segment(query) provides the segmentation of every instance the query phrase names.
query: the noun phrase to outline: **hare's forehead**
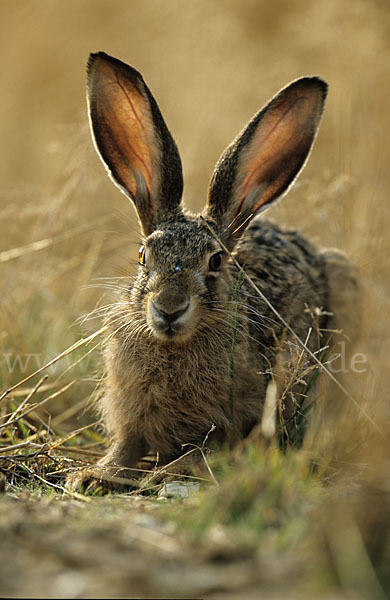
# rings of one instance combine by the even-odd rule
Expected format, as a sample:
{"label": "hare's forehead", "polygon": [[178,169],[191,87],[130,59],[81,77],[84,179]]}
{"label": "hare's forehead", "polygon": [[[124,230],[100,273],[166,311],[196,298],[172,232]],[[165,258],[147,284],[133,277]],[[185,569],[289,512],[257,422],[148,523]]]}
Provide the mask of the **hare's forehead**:
{"label": "hare's forehead", "polygon": [[156,256],[169,258],[180,257],[181,259],[194,260],[202,256],[219,248],[218,243],[207,231],[195,226],[188,225],[183,225],[170,229],[162,229],[154,231],[146,240],[146,245]]}

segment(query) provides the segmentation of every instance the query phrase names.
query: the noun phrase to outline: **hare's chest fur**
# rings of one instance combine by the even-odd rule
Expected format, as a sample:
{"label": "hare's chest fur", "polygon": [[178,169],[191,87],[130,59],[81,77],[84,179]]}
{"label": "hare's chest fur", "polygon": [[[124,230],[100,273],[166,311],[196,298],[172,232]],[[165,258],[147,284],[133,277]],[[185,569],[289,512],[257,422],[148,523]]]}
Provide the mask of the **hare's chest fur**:
{"label": "hare's chest fur", "polygon": [[103,403],[103,407],[109,430],[130,432],[143,437],[150,448],[168,454],[174,453],[185,443],[201,444],[210,429],[216,425],[216,436],[222,441],[246,434],[261,415],[262,399],[260,368],[256,371],[248,362],[247,348],[237,345],[235,351],[234,380],[232,372],[231,347],[219,344],[214,347],[213,342],[200,336],[191,344],[175,347],[153,343],[141,345],[136,341],[128,343],[124,351],[119,340],[114,340],[107,349],[107,370],[106,393]]}

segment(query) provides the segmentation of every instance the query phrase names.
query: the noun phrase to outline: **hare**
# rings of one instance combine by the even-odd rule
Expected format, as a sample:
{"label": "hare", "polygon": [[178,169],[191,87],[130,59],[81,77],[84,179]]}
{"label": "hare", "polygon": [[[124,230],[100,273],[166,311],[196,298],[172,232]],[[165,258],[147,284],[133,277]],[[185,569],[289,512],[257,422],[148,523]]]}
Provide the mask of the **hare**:
{"label": "hare", "polygon": [[[288,324],[313,352],[318,350],[317,335],[308,336],[316,311],[319,330],[336,326],[355,327],[349,308],[356,298],[356,279],[353,268],[342,254],[335,251],[318,251],[296,231],[286,231],[257,216],[287,192],[305,163],[319,128],[328,86],[320,77],[302,77],[287,85],[255,116],[219,158],[211,180],[206,207],[201,215],[193,215],[181,206],[183,185],[180,155],[156,102],[139,71],[102,52],[89,56],[87,92],[91,127],[96,148],[113,182],[133,201],[143,233],[137,272],[106,319],[110,332],[105,347],[106,381],[101,407],[111,445],[105,458],[93,468],[70,475],[69,484],[73,489],[85,488],[91,481],[113,479],[117,475],[131,478],[138,461],[149,451],[157,452],[162,462],[179,457],[184,444],[201,445],[211,428],[210,441],[231,446],[247,436],[262,418],[267,385],[283,345],[289,342],[289,333],[260,296],[255,293],[236,266],[236,260]],[[338,323],[338,313],[351,322]]]}

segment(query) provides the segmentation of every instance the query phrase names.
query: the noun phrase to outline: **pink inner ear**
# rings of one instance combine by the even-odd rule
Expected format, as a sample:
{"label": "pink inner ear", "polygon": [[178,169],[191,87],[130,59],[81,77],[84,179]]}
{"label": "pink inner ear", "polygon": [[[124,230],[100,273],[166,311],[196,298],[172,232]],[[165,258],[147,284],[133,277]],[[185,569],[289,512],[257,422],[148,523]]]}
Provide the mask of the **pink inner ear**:
{"label": "pink inner ear", "polygon": [[99,124],[95,131],[98,146],[105,160],[111,167],[114,176],[122,186],[126,188],[134,198],[137,192],[137,182],[134,173],[141,175],[150,194],[153,183],[153,162],[151,149],[154,149],[156,144],[153,133],[153,124],[148,103],[134,84],[119,68],[115,68],[109,63],[100,63],[98,76],[94,82],[94,99],[99,120]]}
{"label": "pink inner ear", "polygon": [[[149,190],[151,188],[152,178],[151,157],[147,142],[147,134],[145,124],[150,118],[149,111],[145,111],[145,102],[141,96],[136,92],[131,97],[126,87],[127,80],[121,80],[117,73],[117,83],[125,99],[120,98],[120,93],[118,93],[117,105],[119,126],[121,125],[121,106],[123,106],[123,119],[127,118],[128,128],[126,139],[129,150],[129,155],[134,157],[134,167],[136,171],[138,165],[140,170],[144,175],[144,179]],[[135,132],[131,137],[129,131]],[[134,134],[137,132],[138,136]]]}
{"label": "pink inner ear", "polygon": [[248,195],[256,186],[264,189],[260,199],[252,207],[252,212],[256,212],[261,206],[273,200],[289,178],[291,174],[289,166],[290,162],[293,171],[296,166],[296,159],[301,156],[303,146],[308,134],[312,136],[313,129],[307,122],[307,116],[310,111],[310,98],[303,95],[291,99],[289,103],[283,102],[278,106],[264,115],[240,163],[240,169],[243,173],[244,177],[239,189],[240,202],[241,206]]}

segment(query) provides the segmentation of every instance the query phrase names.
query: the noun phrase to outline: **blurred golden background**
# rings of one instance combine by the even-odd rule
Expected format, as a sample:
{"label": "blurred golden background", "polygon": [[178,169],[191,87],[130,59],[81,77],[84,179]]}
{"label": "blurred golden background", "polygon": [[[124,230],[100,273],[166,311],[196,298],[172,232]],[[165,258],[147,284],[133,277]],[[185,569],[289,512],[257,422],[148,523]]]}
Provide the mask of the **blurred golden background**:
{"label": "blurred golden background", "polygon": [[[333,246],[345,250],[360,270],[364,294],[359,371],[350,372],[348,387],[360,408],[339,394],[335,405],[354,409],[339,412],[329,439],[310,430],[312,444],[292,453],[262,452],[244,453],[221,463],[220,486],[207,490],[203,498],[165,505],[169,529],[156,529],[149,517],[157,515],[156,504],[130,503],[131,498],[76,502],[49,502],[65,498],[58,473],[73,467],[72,456],[81,464],[100,455],[102,438],[96,430],[84,430],[82,462],[73,443],[79,427],[97,420],[92,412],[83,413],[102,374],[99,337],[48,368],[49,378],[34,396],[35,377],[13,391],[0,406],[4,424],[1,451],[9,488],[0,477],[1,580],[5,596],[128,597],[130,589],[146,596],[237,598],[336,598],[386,598],[379,585],[389,585],[389,457],[387,437],[390,378],[389,178],[390,0],[0,0],[0,54],[2,59],[0,105],[0,395],[80,339],[101,328],[101,313],[84,320],[88,313],[113,301],[116,278],[130,271],[138,257],[139,235],[135,212],[127,198],[113,186],[97,156],[90,137],[85,100],[85,66],[89,53],[103,50],[141,70],[177,142],[183,159],[186,206],[195,210],[203,206],[211,173],[219,155],[256,111],[293,78],[318,73],[331,86],[323,120],[309,163],[288,196],[266,214],[282,224],[300,229],[319,246]],[[28,401],[29,423],[20,419],[20,407]],[[73,385],[52,399],[51,394],[74,381]],[[44,396],[37,410],[33,401]],[[181,506],[184,516],[173,514]]]}
{"label": "blurred golden background", "polygon": [[[389,134],[387,128],[390,90],[389,51],[389,3],[384,0],[297,0],[263,0],[25,0],[21,2],[1,1],[1,23],[2,89],[0,97],[0,138],[2,144],[0,218],[0,274],[2,291],[0,325],[1,383],[4,389],[100,325],[99,319],[79,326],[75,321],[98,305],[110,303],[111,295],[98,278],[122,275],[136,259],[139,239],[134,209],[108,179],[90,140],[85,101],[85,65],[89,52],[103,50],[138,68],[145,77],[179,146],[184,166],[186,206],[197,210],[203,206],[212,169],[221,152],[255,112],[284,85],[298,76],[318,74],[328,81],[330,88],[324,119],[309,163],[287,198],[269,211],[268,216],[304,231],[316,244],[344,249],[360,269],[366,290],[363,334],[359,351],[368,355],[368,370],[356,376],[355,386],[365,401],[384,409],[390,383],[388,372],[389,340],[389,201]],[[77,366],[75,373],[87,380],[95,367]],[[80,400],[80,388],[68,392],[68,403]],[[65,367],[61,364],[52,372],[58,375]],[[22,363],[11,362],[20,355]]]}

